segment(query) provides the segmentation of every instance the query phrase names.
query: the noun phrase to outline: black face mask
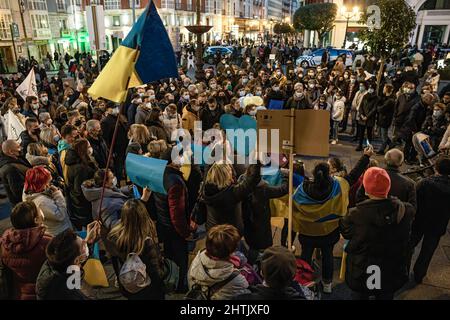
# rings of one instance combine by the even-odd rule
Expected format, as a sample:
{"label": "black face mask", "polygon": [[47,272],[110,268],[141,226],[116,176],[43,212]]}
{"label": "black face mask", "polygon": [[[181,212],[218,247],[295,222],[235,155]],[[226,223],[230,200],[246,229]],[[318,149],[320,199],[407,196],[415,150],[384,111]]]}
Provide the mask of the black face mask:
{"label": "black face mask", "polygon": [[66,121],[68,120],[67,115],[66,113],[63,113],[60,115],[60,119],[65,122]]}
{"label": "black face mask", "polygon": [[82,123],[82,121],[81,120],[77,120],[74,124],[76,125],[74,126],[78,126],[77,127],[81,125]]}

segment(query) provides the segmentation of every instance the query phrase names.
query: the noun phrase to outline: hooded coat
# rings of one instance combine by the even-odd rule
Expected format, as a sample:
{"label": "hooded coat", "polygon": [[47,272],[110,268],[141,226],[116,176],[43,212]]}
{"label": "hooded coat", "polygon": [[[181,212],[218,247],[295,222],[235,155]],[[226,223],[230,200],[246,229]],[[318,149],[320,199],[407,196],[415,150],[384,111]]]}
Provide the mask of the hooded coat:
{"label": "hooded coat", "polygon": [[41,226],[27,229],[10,229],[6,230],[1,239],[2,263],[13,272],[13,294],[11,298],[15,300],[36,300],[35,286],[36,280],[42,265],[46,259],[45,249],[52,237],[45,233],[45,227]]}
{"label": "hooded coat", "polygon": [[[232,262],[228,261],[212,259],[206,254],[206,250],[198,252],[192,263],[188,275],[188,280],[189,288],[196,284],[205,288],[210,287],[219,282],[226,280],[233,272],[237,270]],[[212,293],[211,300],[229,300],[239,295],[251,293],[248,289],[249,285],[247,281],[243,275],[239,274],[234,278],[223,286],[218,290]]]}
{"label": "hooded coat", "polygon": [[[109,230],[120,220],[121,209],[127,200],[131,198],[129,187],[127,186],[121,189],[115,188],[105,188],[104,198],[102,205],[103,210],[105,210],[102,214],[102,221],[104,226]],[[92,219],[97,220],[100,203],[102,187],[95,187],[93,180],[87,180],[81,186],[84,196],[92,205]]]}
{"label": "hooded coat", "polygon": [[26,160],[21,158],[15,159],[0,153],[0,179],[4,186],[9,200],[13,206],[22,201],[22,195],[26,172],[31,166]]}
{"label": "hooded coat", "polygon": [[416,210],[411,204],[402,202],[396,198],[389,198],[381,200],[368,200],[358,203],[340,223],[342,236],[349,241],[345,250],[347,254],[345,279],[348,286],[354,291],[364,293],[370,293],[367,287],[367,279],[373,273],[367,272],[369,266],[375,265],[379,267],[381,272],[381,288],[383,292],[393,293],[402,287],[408,280],[408,253],[411,225]]}

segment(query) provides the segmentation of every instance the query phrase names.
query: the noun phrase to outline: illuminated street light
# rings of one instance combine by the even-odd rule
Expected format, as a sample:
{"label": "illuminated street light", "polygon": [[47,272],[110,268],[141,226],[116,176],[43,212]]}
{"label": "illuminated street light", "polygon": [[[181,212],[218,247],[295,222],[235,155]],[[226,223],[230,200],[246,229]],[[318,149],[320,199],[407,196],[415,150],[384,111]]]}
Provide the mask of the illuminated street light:
{"label": "illuminated street light", "polygon": [[355,17],[359,14],[359,8],[356,6],[354,7],[352,11],[347,11],[347,10],[346,6],[343,6],[340,11],[341,11],[341,15],[346,19],[346,26],[345,30],[343,47],[344,49],[346,45],[347,32],[349,23],[349,20]]}

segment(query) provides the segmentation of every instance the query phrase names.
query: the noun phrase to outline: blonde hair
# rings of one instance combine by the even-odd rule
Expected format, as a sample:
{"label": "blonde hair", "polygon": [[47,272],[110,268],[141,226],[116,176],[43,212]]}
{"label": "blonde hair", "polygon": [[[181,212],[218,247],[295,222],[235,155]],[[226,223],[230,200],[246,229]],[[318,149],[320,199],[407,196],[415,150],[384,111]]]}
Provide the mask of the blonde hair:
{"label": "blonde hair", "polygon": [[160,139],[160,140],[151,141],[148,145],[147,147],[149,156],[153,158],[160,158],[160,155],[166,151],[168,147],[167,148],[167,144],[165,140]]}
{"label": "blonde hair", "polygon": [[50,145],[57,145],[57,144],[54,139],[54,137],[57,133],[56,129],[52,126],[50,127],[45,127],[41,129],[40,135],[40,139],[44,142]]}
{"label": "blonde hair", "polygon": [[130,138],[133,142],[139,143],[140,145],[144,145],[148,143],[149,140],[150,142],[150,134],[148,129],[145,125],[141,124],[134,124],[132,125],[131,125],[129,134]]}
{"label": "blonde hair", "polygon": [[151,219],[145,206],[139,199],[131,199],[126,202],[122,208],[121,213],[121,220],[109,233],[108,238],[116,244],[118,250],[122,253],[128,254],[132,252],[141,255],[145,247],[145,242],[149,237],[154,244],[158,243],[155,223]]}
{"label": "blonde hair", "polygon": [[48,149],[43,145],[39,143],[30,143],[27,147],[27,152],[29,155],[38,156],[44,156],[48,155]]}
{"label": "blonde hair", "polygon": [[219,189],[223,189],[231,185],[233,177],[231,165],[220,163],[214,163],[210,168],[208,171],[205,181],[206,184],[211,184],[216,185]]}

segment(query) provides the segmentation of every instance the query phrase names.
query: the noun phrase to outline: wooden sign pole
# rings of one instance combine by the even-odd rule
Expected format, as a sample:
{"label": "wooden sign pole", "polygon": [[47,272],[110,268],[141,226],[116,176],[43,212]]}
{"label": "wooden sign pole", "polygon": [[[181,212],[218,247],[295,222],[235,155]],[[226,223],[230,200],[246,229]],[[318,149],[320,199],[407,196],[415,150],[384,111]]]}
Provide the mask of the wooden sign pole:
{"label": "wooden sign pole", "polygon": [[293,197],[293,182],[294,160],[294,144],[295,146],[294,140],[295,134],[294,136],[295,130],[294,126],[295,122],[295,109],[291,109],[290,120],[290,135],[289,158],[289,187],[288,218],[288,248],[294,252],[295,252],[295,247],[293,246],[292,231]]}

